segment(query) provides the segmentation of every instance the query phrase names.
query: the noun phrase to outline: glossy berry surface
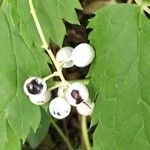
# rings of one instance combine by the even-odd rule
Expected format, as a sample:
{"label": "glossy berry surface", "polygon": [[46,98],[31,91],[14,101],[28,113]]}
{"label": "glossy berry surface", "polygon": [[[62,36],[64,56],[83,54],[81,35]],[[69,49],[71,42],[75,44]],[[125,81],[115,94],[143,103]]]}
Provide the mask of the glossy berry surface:
{"label": "glossy berry surface", "polygon": [[[56,60],[60,63],[64,61],[65,61],[71,57],[71,52],[72,54],[73,48],[71,47],[67,46],[62,48],[57,52],[56,56]],[[64,68],[69,68],[73,66],[74,66],[74,64],[72,60],[69,60],[71,61],[66,62],[61,66]]]}
{"label": "glossy berry surface", "polygon": [[49,107],[50,114],[55,118],[60,119],[64,119],[65,118],[70,114],[71,108],[70,104],[63,98],[57,97],[51,101]]}
{"label": "glossy berry surface", "polygon": [[38,105],[44,105],[45,104],[50,100],[51,94],[49,91],[46,91],[44,94],[38,95],[29,96],[29,99],[33,104]]}
{"label": "glossy berry surface", "polygon": [[79,67],[85,67],[89,65],[93,60],[95,55],[95,51],[94,50],[89,44],[85,43],[82,43],[80,44],[74,48],[74,49],[71,55],[71,58],[74,64]]}
{"label": "glossy berry surface", "polygon": [[84,103],[79,103],[81,104],[77,105],[76,109],[77,108],[78,113],[80,113],[82,115],[86,116],[90,116],[92,113],[94,107],[94,103],[88,102],[82,102]]}
{"label": "glossy berry surface", "polygon": [[66,93],[65,96],[67,100],[72,106],[76,106],[82,102],[84,102],[88,101],[89,97],[89,93],[87,87],[83,84],[78,82],[74,82],[76,83],[71,84]]}

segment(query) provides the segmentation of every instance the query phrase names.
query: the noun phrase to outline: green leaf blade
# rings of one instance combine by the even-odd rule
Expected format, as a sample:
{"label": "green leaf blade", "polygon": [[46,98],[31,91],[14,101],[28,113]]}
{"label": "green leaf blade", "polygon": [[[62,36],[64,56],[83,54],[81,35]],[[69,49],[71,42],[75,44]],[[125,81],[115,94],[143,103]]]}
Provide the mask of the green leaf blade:
{"label": "green leaf blade", "polygon": [[[63,22],[63,19],[71,23],[78,24],[80,24],[79,23],[75,10],[75,8],[80,9],[82,9],[78,0],[61,0],[63,1],[57,0],[46,0],[44,1],[33,1],[35,6],[35,10],[37,15],[43,31],[47,41],[48,42],[51,40],[55,42],[60,46],[61,46],[63,42],[64,36],[66,33],[65,26]],[[16,10],[16,13],[12,12],[12,16],[13,20],[17,20],[15,14],[18,14],[18,20],[20,20],[20,32],[25,41],[29,47],[34,43],[37,47],[41,47],[41,42],[38,34],[32,17],[30,13],[30,10],[28,0],[24,1],[17,0],[13,0],[18,4],[15,6]],[[11,7],[15,8],[14,7],[14,6],[12,2],[11,3]]]}
{"label": "green leaf blade", "polygon": [[8,137],[7,141],[3,142],[0,142],[0,150],[20,150],[21,148],[21,144],[20,140],[13,131],[10,127],[8,123],[7,122],[6,128],[7,126],[7,133]]}
{"label": "green leaf blade", "polygon": [[49,115],[49,114],[46,113],[44,109],[41,109],[41,121],[38,128],[36,132],[33,132],[33,130],[31,130],[29,136],[28,134],[27,140],[30,145],[32,148],[33,149],[37,148],[38,146],[44,139],[48,133],[48,131],[50,124],[50,119],[51,119]]}
{"label": "green leaf blade", "polygon": [[95,18],[91,22],[90,27],[94,28],[94,30],[90,36],[91,44],[96,48],[96,57],[89,74],[91,78],[89,85],[93,98],[97,98],[95,108],[93,114],[93,124],[99,122],[99,123],[94,135],[94,140],[95,150],[103,149],[107,150],[123,150],[127,149],[132,150],[136,149],[143,150],[148,150],[150,147],[149,141],[150,137],[149,122],[150,117],[149,113],[150,109],[149,107],[150,99],[150,86],[149,82],[150,66],[149,60],[150,53],[149,49],[150,45],[148,41],[150,33],[150,22],[143,13],[140,12],[140,7],[133,5],[116,5],[112,6],[108,6],[97,13]]}
{"label": "green leaf blade", "polygon": [[[9,130],[7,131],[6,124],[7,120],[12,130],[17,137],[18,140],[22,139],[24,142],[28,135],[31,127],[35,132],[38,127],[41,119],[41,114],[40,107],[32,104],[29,99],[25,94],[23,90],[23,85],[26,79],[30,76],[35,76],[44,77],[50,74],[50,70],[48,66],[48,60],[46,56],[42,50],[33,46],[30,48],[28,47],[21,36],[16,31],[14,26],[12,23],[10,15],[10,9],[5,1],[3,4],[3,9],[0,10],[0,29],[1,33],[0,38],[1,43],[0,46],[0,57],[1,55],[0,64],[0,72],[1,70],[0,79],[0,115],[1,121],[0,125],[2,132],[0,135],[0,143],[6,143],[9,135]],[[5,144],[2,144],[2,147],[5,147]]]}
{"label": "green leaf blade", "polygon": [[1,135],[0,138],[0,142],[5,142],[9,139],[7,139],[6,124],[6,116],[4,114],[0,114],[0,131]]}

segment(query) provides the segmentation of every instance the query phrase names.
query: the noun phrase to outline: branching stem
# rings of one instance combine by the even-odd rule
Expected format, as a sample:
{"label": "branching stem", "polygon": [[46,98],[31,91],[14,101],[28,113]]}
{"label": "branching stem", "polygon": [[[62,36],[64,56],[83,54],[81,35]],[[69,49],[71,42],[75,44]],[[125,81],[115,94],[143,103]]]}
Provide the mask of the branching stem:
{"label": "branching stem", "polygon": [[58,72],[54,72],[54,73],[49,75],[42,79],[45,81],[46,81],[56,76],[60,76],[58,74]]}
{"label": "branching stem", "polygon": [[51,50],[51,49],[48,48],[49,46],[47,42],[46,43],[46,39],[43,32],[39,21],[37,17],[33,3],[33,0],[27,0],[29,1],[30,11],[31,14],[35,23],[37,30],[41,39],[43,46],[42,44],[42,48],[44,48],[46,50],[50,57],[52,61],[55,66],[58,73],[58,77],[59,76],[61,80],[65,87],[67,84],[67,82],[64,77],[62,73],[62,71],[60,65],[57,61]]}
{"label": "branching stem", "polygon": [[[67,80],[67,83],[70,83],[67,85],[74,83],[75,82],[79,82],[83,84],[88,85],[90,79],[88,78],[84,79],[76,80]],[[62,82],[58,81],[54,81],[54,85],[60,84]]]}
{"label": "branching stem", "polygon": [[71,57],[65,60],[60,63],[60,66],[63,66],[63,64],[72,60]]}
{"label": "branching stem", "polygon": [[[57,71],[52,74],[44,78],[45,81],[55,76],[59,76],[61,80],[61,83],[56,85],[49,89],[50,90],[52,90],[60,86],[65,86],[66,88],[69,84],[70,85],[65,79],[62,73],[62,71],[61,64],[62,66],[64,62],[60,64],[61,63],[58,63],[50,48],[49,47],[48,42],[47,44],[46,39],[45,37],[39,21],[37,16],[35,10],[33,3],[33,0],[28,0],[30,8],[30,12],[32,16],[36,26],[38,32],[42,42],[42,48],[44,48],[46,50],[50,57],[56,69],[56,70]],[[86,150],[90,150],[90,144],[88,136],[86,120],[86,117],[84,116],[82,116],[81,123],[83,137]],[[69,141],[63,133],[58,127],[54,121],[52,123],[53,125],[62,137],[66,143],[68,147],[69,150],[73,150],[72,146]]]}
{"label": "branching stem", "polygon": [[59,87],[64,86],[64,84],[60,83],[58,84],[57,84],[52,87],[47,90],[50,91],[51,91]]}

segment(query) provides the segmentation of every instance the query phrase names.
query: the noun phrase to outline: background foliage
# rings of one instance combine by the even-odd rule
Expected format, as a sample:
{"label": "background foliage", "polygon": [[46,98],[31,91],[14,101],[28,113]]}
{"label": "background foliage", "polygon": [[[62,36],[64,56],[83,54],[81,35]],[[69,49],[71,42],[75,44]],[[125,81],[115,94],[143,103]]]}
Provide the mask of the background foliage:
{"label": "background foliage", "polygon": [[95,108],[93,113],[92,124],[99,123],[94,134],[94,149],[99,150],[127,150],[125,149],[134,150],[146,150],[150,149],[150,110],[150,82],[149,84],[150,76],[150,62],[149,64],[150,56],[150,21],[140,9],[140,7],[133,5],[113,5],[104,8],[97,12],[95,18],[91,20],[89,27],[94,29],[90,35],[91,44],[96,48],[96,58],[91,68],[90,73],[91,79],[89,85],[91,93],[96,100]]}
{"label": "background foliage", "polygon": [[[41,48],[41,43],[30,13],[28,2],[27,0],[23,1],[19,0],[5,0],[1,1],[0,16],[0,54],[1,57],[0,62],[0,128],[0,149],[8,150],[10,149],[19,150],[21,149],[20,138],[24,143],[30,131],[31,127],[35,133],[37,129],[41,120],[41,111],[39,106],[36,106],[31,103],[26,96],[23,91],[23,84],[26,79],[30,76],[38,76],[42,77],[46,76],[50,74],[50,70],[48,66],[48,60],[46,56],[43,52]],[[36,10],[38,13],[39,19],[49,42],[51,38],[61,46],[65,32],[65,28],[62,19],[65,19],[73,23],[78,23],[78,21],[74,8],[80,8],[80,5],[78,1],[72,0],[66,3],[66,0],[61,1],[57,0],[47,0],[43,1],[35,1]],[[68,11],[71,13],[68,15]]]}
{"label": "background foliage", "polygon": [[[96,12],[96,16],[90,20],[89,27],[93,29],[89,38],[91,43],[95,49],[96,53],[96,57],[88,75],[90,78],[89,87],[92,99],[97,101],[92,117],[92,125],[97,124],[97,127],[94,133],[94,150],[135,150],[150,150],[150,85],[149,81],[150,67],[149,59],[150,61],[150,22],[140,7],[136,5],[117,5],[107,6]],[[30,76],[36,76],[45,77],[51,73],[48,64],[49,60],[41,48],[41,42],[32,18],[27,0],[0,0],[0,62],[0,146],[0,150],[20,150],[23,142],[27,139],[33,149],[38,145],[44,136],[48,129],[50,122],[46,113],[47,105],[43,108],[31,104],[23,91],[23,82]],[[71,23],[80,24],[74,8],[82,9],[77,0],[43,0],[45,1],[34,0],[34,3],[38,17],[43,29],[48,42],[54,41],[61,47],[66,32],[63,19]],[[137,1],[147,3],[149,0]],[[37,131],[36,137],[33,133]],[[43,127],[41,129],[41,123]]]}

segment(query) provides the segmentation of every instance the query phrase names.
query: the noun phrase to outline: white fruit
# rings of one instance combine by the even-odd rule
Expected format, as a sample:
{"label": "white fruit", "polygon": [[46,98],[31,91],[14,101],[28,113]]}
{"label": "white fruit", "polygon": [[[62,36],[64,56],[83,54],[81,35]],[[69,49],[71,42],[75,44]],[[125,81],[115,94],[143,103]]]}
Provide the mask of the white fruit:
{"label": "white fruit", "polygon": [[23,88],[24,88],[24,90],[25,94],[30,97],[30,96],[37,95],[42,95],[46,92],[47,88],[46,82],[42,79],[38,77],[31,77],[29,78],[25,81]]}
{"label": "white fruit", "polygon": [[49,110],[51,114],[54,118],[61,119],[63,119],[69,115],[71,110],[71,106],[65,99],[58,97],[57,97],[51,101],[49,106]]}
{"label": "white fruit", "polygon": [[74,48],[74,49],[72,53],[71,58],[74,64],[75,65],[79,67],[85,67],[89,65],[93,60],[95,55],[95,51],[94,50],[89,44],[85,43],[82,43],[80,44]]}
{"label": "white fruit", "polygon": [[67,100],[72,106],[76,106],[82,102],[84,102],[88,101],[89,97],[89,93],[87,87],[83,84],[78,82],[74,82],[76,83],[71,84],[68,89],[65,95],[65,96]]}
{"label": "white fruit", "polygon": [[[67,46],[62,48],[57,52],[56,56],[56,60],[60,63],[61,63],[67,60],[71,57],[71,52],[72,54],[73,48],[71,47]],[[65,62],[62,67],[65,68],[69,68],[73,66],[74,66],[74,64],[72,60]]]}
{"label": "white fruit", "polygon": [[27,96],[29,96],[29,99],[33,104],[38,105],[42,105],[46,103],[50,100],[50,96],[51,96],[50,92],[47,91],[47,87],[46,82],[42,79],[38,77],[31,77],[27,79],[24,84],[24,91]]}
{"label": "white fruit", "polygon": [[78,104],[76,108],[77,108],[78,113],[80,113],[82,115],[86,116],[90,116],[92,113],[94,107],[94,103],[88,102],[85,103],[83,102],[81,103],[79,105]]}
{"label": "white fruit", "polygon": [[30,100],[33,104],[38,105],[42,105],[46,103],[50,100],[51,94],[49,91],[46,91],[44,94],[40,95],[34,95],[29,97]]}

